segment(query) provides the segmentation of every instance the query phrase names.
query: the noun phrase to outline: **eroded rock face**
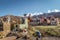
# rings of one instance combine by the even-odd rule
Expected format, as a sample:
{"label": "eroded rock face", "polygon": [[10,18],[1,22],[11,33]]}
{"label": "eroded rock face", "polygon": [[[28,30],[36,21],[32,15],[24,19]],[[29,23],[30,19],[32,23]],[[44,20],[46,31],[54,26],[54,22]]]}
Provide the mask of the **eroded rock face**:
{"label": "eroded rock face", "polygon": [[[20,21],[20,17],[19,16],[7,15],[5,16],[0,17],[0,19],[1,19],[5,22],[8,21],[8,16],[10,18],[10,22],[13,23],[18,23],[19,25]],[[0,20],[0,21],[1,21],[2,20]]]}

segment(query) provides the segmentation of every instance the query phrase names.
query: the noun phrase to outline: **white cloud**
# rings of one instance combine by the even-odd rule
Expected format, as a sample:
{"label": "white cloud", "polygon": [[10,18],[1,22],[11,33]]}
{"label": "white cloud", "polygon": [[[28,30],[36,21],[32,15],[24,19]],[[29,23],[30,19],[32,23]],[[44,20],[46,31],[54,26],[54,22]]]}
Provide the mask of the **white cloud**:
{"label": "white cloud", "polygon": [[31,16],[43,14],[42,12],[34,12],[36,13],[27,13],[27,16],[29,16],[29,14],[31,14]]}
{"label": "white cloud", "polygon": [[40,14],[43,14],[41,11]]}
{"label": "white cloud", "polygon": [[52,12],[50,11],[52,10],[48,10],[48,13]]}
{"label": "white cloud", "polygon": [[60,10],[56,9],[53,11],[58,12],[60,12]]}
{"label": "white cloud", "polygon": [[48,10],[48,13],[53,12],[60,12],[60,10],[56,9],[52,10]]}
{"label": "white cloud", "polygon": [[[31,14],[31,16],[38,15],[44,14],[41,12],[35,12],[35,13],[27,13],[27,16],[29,16],[29,14]],[[60,12],[60,10],[56,9],[52,10],[48,10],[48,13],[55,12]]]}

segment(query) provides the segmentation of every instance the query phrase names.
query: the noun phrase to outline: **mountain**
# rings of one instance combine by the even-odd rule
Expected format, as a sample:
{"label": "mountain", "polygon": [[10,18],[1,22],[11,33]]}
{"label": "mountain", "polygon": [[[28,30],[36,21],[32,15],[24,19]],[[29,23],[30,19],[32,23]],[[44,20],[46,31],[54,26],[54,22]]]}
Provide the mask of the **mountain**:
{"label": "mountain", "polygon": [[41,15],[35,15],[32,17],[36,17],[34,18],[39,17],[45,16],[44,17],[54,16],[60,18],[60,12],[53,12],[49,13],[45,13]]}

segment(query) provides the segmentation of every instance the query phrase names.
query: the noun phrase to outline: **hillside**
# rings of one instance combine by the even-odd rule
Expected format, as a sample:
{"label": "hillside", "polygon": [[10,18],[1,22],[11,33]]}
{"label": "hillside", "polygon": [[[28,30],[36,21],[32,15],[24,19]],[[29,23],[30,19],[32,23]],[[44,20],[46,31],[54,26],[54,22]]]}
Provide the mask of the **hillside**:
{"label": "hillside", "polygon": [[[10,20],[12,22],[20,23],[20,16],[14,16],[14,15],[5,15],[5,16],[0,17],[0,19],[3,19],[4,20],[6,19],[7,21],[8,17],[10,17],[11,20]],[[54,16],[60,18],[60,12],[51,12],[51,13],[44,13],[43,15],[34,15],[33,18],[45,16],[44,17],[48,17],[52,15]],[[5,18],[5,19],[4,18]]]}
{"label": "hillside", "polygon": [[8,15],[4,16],[1,16],[0,19],[3,19],[3,21],[7,21],[8,19],[9,16],[10,18],[10,22],[13,23],[13,22],[16,23],[20,23],[20,16]]}
{"label": "hillside", "polygon": [[36,15],[32,17],[40,17],[42,16],[47,17],[48,17],[52,15],[56,17],[60,18],[60,12],[52,12],[50,13],[45,13],[41,15],[37,15],[37,16]]}

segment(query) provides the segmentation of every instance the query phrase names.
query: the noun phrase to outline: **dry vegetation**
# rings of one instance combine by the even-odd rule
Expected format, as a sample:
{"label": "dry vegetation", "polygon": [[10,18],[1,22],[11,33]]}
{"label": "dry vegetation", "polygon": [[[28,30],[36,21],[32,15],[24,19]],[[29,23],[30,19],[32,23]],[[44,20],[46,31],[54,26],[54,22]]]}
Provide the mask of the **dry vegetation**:
{"label": "dry vegetation", "polygon": [[[42,36],[55,36],[60,37],[60,27],[56,26],[37,26],[32,28],[35,28],[33,29],[39,30],[42,34]],[[32,29],[31,28],[31,30],[32,30]],[[34,31],[33,30],[33,32],[34,32]]]}

